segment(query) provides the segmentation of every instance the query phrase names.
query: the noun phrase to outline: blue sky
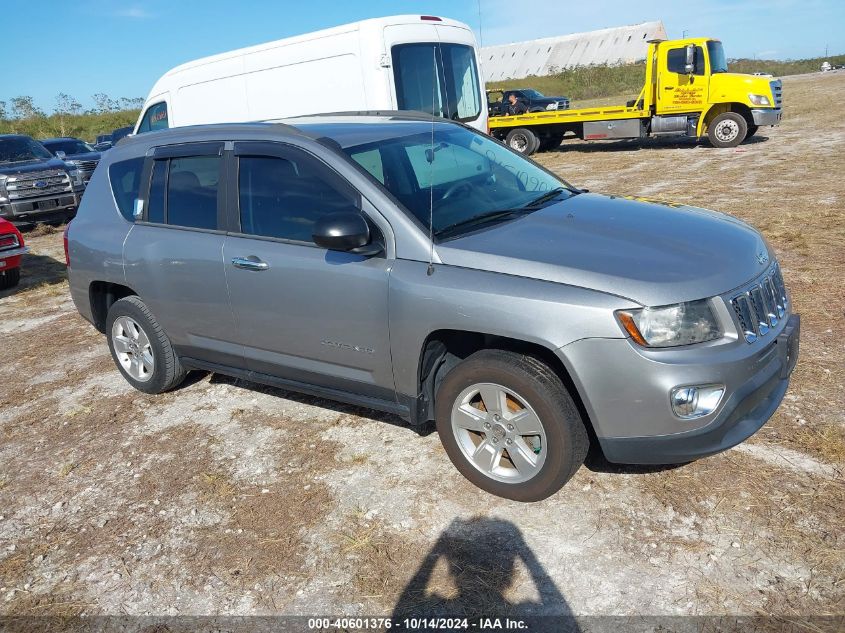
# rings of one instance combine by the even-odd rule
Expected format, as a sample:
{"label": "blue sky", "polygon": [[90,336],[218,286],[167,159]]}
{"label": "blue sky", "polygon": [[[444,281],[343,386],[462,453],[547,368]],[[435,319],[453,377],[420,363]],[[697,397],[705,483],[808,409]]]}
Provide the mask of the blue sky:
{"label": "blue sky", "polygon": [[[89,108],[92,94],[102,91],[114,98],[145,96],[156,79],[168,69],[189,59],[371,17],[405,13],[437,14],[461,20],[479,30],[478,0],[434,0],[422,2],[378,0],[337,1],[319,0],[151,0],[123,2],[104,0],[1,0],[0,7],[5,18],[0,47],[4,70],[0,84],[0,101],[19,95],[32,95],[39,106],[50,112],[60,91],[72,95]],[[662,19],[670,37],[680,37],[685,29],[689,34],[722,38],[730,57],[796,58],[822,56],[828,44],[831,54],[845,53],[845,2],[838,0],[706,0],[702,2],[602,0],[572,2],[568,0],[481,0],[482,43],[489,45]],[[33,25],[30,29],[14,28],[10,25]]]}

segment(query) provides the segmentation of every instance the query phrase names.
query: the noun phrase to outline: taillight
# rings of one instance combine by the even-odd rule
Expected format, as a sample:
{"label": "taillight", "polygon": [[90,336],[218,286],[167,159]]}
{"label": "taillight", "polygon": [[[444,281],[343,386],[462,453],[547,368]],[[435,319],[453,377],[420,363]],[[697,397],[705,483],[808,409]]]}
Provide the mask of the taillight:
{"label": "taillight", "polygon": [[13,248],[19,246],[19,241],[17,235],[13,233],[9,234],[0,235],[0,249],[8,249]]}
{"label": "taillight", "polygon": [[66,226],[63,232],[63,239],[64,249],[66,261],[66,265],[69,269],[70,265],[69,251],[68,244],[68,230],[70,225],[70,221]]}

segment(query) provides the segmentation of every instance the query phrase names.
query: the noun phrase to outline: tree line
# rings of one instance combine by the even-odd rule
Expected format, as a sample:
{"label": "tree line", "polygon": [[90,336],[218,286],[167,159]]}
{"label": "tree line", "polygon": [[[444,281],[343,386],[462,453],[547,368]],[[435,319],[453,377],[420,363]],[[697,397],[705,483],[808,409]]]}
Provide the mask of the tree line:
{"label": "tree line", "polygon": [[65,93],[59,93],[55,99],[55,105],[49,114],[35,104],[33,97],[24,95],[12,97],[7,101],[0,100],[0,133],[18,133],[40,138],[59,136],[72,136],[91,141],[99,134],[109,133],[116,128],[134,124],[144,101],[143,97],[127,97],[113,98],[106,94],[99,93],[92,95],[93,106],[85,110],[77,99]]}

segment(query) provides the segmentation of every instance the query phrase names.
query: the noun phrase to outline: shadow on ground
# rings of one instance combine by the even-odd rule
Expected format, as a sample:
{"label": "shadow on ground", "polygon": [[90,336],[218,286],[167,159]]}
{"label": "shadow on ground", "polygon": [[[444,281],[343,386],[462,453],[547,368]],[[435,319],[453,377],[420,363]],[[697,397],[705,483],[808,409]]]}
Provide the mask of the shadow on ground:
{"label": "shadow on ground", "polygon": [[[564,139],[561,145],[544,153],[549,155],[561,153],[570,153],[575,152],[582,153],[605,152],[624,152],[645,150],[690,149],[701,146],[707,149],[712,149],[706,140],[700,141],[685,138],[663,139],[656,138],[652,139],[610,141],[586,141]],[[747,139],[736,149],[740,149],[745,146],[768,142],[769,138],[765,136],[756,135]]]}
{"label": "shadow on ground", "polygon": [[[564,597],[526,542],[516,525],[507,520],[476,517],[468,520],[455,519],[440,535],[399,597],[393,611],[394,621],[402,621],[406,618],[470,618],[470,626],[480,618],[497,618],[529,621],[531,625],[528,630],[576,633],[580,630]],[[515,598],[509,595],[513,587],[533,586],[535,599]]]}
{"label": "shadow on ground", "polygon": [[0,292],[0,299],[43,285],[52,285],[62,283],[67,280],[67,269],[65,263],[46,255],[40,255],[27,253],[23,257],[21,265],[21,276],[19,285]]}

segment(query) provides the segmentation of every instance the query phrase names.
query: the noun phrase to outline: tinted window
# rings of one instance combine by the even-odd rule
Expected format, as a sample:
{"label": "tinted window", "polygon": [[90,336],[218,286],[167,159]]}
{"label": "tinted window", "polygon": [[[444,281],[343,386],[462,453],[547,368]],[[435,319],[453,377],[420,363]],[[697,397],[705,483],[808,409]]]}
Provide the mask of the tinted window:
{"label": "tinted window", "polygon": [[168,119],[167,106],[165,102],[161,102],[153,105],[148,108],[137,131],[140,133],[169,128]]}
{"label": "tinted window", "polygon": [[454,44],[419,43],[402,45],[393,47],[393,61],[398,107],[403,110],[416,110],[444,117],[463,121],[477,118],[481,111],[481,105],[478,76],[472,47]]}
{"label": "tinted window", "polygon": [[134,222],[134,203],[138,195],[141,176],[143,170],[144,158],[140,157],[115,163],[109,167],[109,177],[113,194],[121,214],[130,222]]}
{"label": "tinted window", "polygon": [[31,138],[23,136],[8,136],[10,137],[0,138],[0,163],[8,163],[21,162],[42,159],[51,159],[54,157],[42,145]]}
{"label": "tinted window", "polygon": [[90,153],[94,151],[92,147],[82,141],[75,139],[68,139],[70,140],[50,141],[41,142],[50,152],[54,154],[58,151],[62,151],[67,155],[83,154]]}
{"label": "tinted window", "polygon": [[153,168],[148,205],[147,217],[147,221],[157,223],[165,223],[165,193],[168,161],[164,161],[156,161]]}
{"label": "tinted window", "polygon": [[[686,47],[680,48],[670,49],[667,54],[667,69],[671,72],[682,74],[686,74]],[[694,69],[693,74],[698,75],[704,75],[704,61],[703,50],[700,46],[696,46],[694,56]]]}
{"label": "tinted window", "polygon": [[710,59],[711,73],[723,73],[728,72],[728,66],[723,46],[721,42],[712,40],[707,42],[707,46]]}
{"label": "tinted window", "polygon": [[171,225],[208,229],[217,229],[217,195],[220,160],[220,156],[197,156],[171,159],[167,181],[166,222]]}
{"label": "tinted window", "polygon": [[239,159],[239,201],[241,228],[242,233],[307,242],[312,242],[313,224],[326,214],[353,209],[355,205],[351,196],[341,193],[330,181],[334,179],[327,176],[324,169],[311,160],[244,156]]}
{"label": "tinted window", "polygon": [[353,157],[355,161],[380,182],[384,185],[384,170],[381,155],[378,149],[373,149],[368,151],[360,152]]}

